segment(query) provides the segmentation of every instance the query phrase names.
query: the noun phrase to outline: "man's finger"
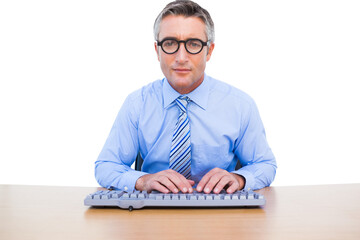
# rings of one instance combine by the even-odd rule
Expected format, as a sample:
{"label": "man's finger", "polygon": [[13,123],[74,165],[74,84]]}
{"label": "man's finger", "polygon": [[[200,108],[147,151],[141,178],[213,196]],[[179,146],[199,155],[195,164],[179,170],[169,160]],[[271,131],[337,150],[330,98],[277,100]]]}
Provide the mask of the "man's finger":
{"label": "man's finger", "polygon": [[213,174],[210,170],[207,174],[205,174],[198,184],[196,190],[199,192],[203,191],[203,190],[205,186],[206,185]]}
{"label": "man's finger", "polygon": [[[188,192],[192,192],[192,187],[191,185],[185,177],[179,173],[174,171],[170,171],[168,175],[167,175],[170,180],[176,186],[178,190],[182,191],[184,193]],[[175,193],[174,190],[173,192]]]}
{"label": "man's finger", "polygon": [[166,175],[163,175],[158,178],[157,181],[164,186],[170,191],[174,193],[178,193],[178,187],[174,182],[174,180],[177,180],[176,177],[175,177],[170,174]]}
{"label": "man's finger", "polygon": [[156,190],[158,191],[167,194],[165,193],[169,193],[169,189],[164,186],[158,182],[156,181],[154,181],[151,185],[151,190],[148,190],[148,192],[151,192],[152,190]]}
{"label": "man's finger", "polygon": [[188,179],[187,180],[192,187],[195,183],[195,181]]}
{"label": "man's finger", "polygon": [[[206,193],[210,193],[223,177],[224,175],[224,173],[220,172],[216,172],[218,173],[213,174],[208,181],[205,186],[203,190]],[[219,191],[215,193],[221,192]]]}
{"label": "man's finger", "polygon": [[218,182],[214,187],[214,188],[213,192],[215,193],[219,193],[227,184],[231,184],[233,180],[232,178],[231,180],[231,177],[225,174],[223,174]]}
{"label": "man's finger", "polygon": [[230,183],[228,188],[227,188],[226,192],[229,194],[233,193],[239,189],[239,183],[237,181],[233,181],[235,182]]}

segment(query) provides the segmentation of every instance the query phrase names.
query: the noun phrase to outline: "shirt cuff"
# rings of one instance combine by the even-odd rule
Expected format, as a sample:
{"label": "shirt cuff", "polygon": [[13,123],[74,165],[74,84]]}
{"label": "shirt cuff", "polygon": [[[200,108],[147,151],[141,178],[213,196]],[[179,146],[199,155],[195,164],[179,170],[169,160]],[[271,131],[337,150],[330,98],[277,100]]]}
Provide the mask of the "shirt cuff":
{"label": "shirt cuff", "polygon": [[129,171],[123,174],[122,178],[121,176],[121,180],[119,183],[119,190],[130,192],[134,190],[135,190],[135,185],[137,180],[142,176],[147,174],[149,173],[133,170],[135,171]]}
{"label": "shirt cuff", "polygon": [[248,191],[249,190],[253,190],[255,185],[255,180],[252,173],[249,172],[245,170],[240,169],[236,171],[231,172],[242,176],[245,178],[245,185],[243,189]]}

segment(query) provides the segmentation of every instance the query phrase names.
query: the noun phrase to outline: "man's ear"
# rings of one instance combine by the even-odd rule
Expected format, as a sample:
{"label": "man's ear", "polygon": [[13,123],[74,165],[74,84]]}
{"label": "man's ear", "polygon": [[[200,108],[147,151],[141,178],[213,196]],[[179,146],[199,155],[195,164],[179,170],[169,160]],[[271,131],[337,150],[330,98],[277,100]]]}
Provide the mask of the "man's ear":
{"label": "man's ear", "polygon": [[206,59],[206,61],[209,61],[210,59],[215,46],[215,43],[211,43],[209,47],[208,48]]}
{"label": "man's ear", "polygon": [[157,43],[158,42],[154,42],[154,45],[158,60],[159,62],[160,60],[159,53],[159,49]]}

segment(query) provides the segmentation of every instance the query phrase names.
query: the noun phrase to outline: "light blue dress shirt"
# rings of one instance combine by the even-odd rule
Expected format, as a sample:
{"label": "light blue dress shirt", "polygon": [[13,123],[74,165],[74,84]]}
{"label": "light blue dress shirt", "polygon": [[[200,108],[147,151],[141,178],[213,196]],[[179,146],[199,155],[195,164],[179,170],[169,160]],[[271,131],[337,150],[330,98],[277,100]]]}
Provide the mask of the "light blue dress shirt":
{"label": "light blue dress shirt", "polygon": [[[190,122],[191,140],[191,178],[197,184],[206,173],[216,167],[241,175],[246,179],[245,189],[259,189],[270,185],[275,176],[277,166],[275,158],[267,142],[263,125],[256,105],[252,98],[240,90],[222,82],[205,75],[203,83],[193,91],[187,95],[191,100],[188,105],[188,114]],[[169,157],[173,133],[179,114],[179,110],[174,100],[181,95],[171,87],[166,78],[154,82],[134,92],[127,97],[117,116],[106,142],[95,164],[95,176],[100,185],[104,187],[130,191],[134,189],[137,179],[143,175],[169,169]],[[144,160],[141,172],[130,168],[135,160],[139,151]],[[239,170],[234,171],[238,158],[242,166]]]}

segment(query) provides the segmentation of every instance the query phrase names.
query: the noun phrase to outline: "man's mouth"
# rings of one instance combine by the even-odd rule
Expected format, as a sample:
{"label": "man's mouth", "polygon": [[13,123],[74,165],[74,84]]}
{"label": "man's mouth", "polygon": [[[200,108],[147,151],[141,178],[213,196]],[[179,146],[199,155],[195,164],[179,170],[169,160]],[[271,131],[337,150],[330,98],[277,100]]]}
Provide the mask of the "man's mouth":
{"label": "man's mouth", "polygon": [[175,68],[173,69],[175,72],[182,73],[187,73],[191,71],[189,68]]}

